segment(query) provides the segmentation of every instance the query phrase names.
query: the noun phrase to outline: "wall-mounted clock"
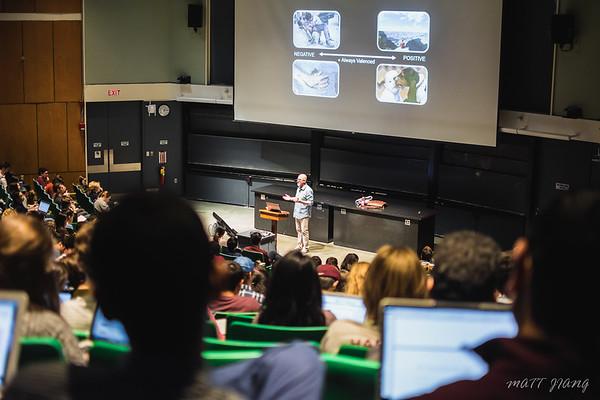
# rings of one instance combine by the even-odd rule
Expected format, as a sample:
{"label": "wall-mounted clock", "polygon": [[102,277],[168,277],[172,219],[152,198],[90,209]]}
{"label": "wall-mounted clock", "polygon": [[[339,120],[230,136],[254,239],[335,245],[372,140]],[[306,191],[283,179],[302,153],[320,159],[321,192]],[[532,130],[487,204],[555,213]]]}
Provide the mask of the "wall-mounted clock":
{"label": "wall-mounted clock", "polygon": [[170,112],[170,108],[167,104],[163,104],[159,106],[158,111],[159,115],[163,117],[168,116]]}

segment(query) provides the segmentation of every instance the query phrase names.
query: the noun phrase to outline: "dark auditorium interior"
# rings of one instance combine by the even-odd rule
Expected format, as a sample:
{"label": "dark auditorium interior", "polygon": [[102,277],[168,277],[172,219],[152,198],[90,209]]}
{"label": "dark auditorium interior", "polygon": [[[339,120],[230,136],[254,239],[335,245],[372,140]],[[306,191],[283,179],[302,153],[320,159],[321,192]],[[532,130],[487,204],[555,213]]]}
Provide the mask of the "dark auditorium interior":
{"label": "dark auditorium interior", "polygon": [[[456,398],[557,399],[598,398],[600,342],[591,321],[598,273],[593,262],[600,237],[600,2],[575,0],[423,0],[0,0],[0,399],[160,398],[165,399],[452,399]],[[481,104],[468,103],[472,94],[490,103],[487,131],[479,125]],[[390,76],[397,97],[381,100]],[[359,37],[376,25],[380,39]],[[463,72],[474,80],[449,82]],[[384,19],[396,21],[398,29],[384,28]],[[375,127],[354,131],[353,123]],[[376,91],[363,90],[363,77]],[[417,85],[406,80],[416,70]],[[474,82],[485,75],[485,86]]]}

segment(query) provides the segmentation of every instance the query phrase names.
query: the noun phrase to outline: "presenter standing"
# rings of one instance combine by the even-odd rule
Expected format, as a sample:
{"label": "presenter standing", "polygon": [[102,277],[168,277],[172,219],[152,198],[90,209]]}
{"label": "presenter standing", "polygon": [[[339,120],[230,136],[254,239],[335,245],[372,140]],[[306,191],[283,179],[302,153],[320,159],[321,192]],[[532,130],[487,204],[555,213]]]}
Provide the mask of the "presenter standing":
{"label": "presenter standing", "polygon": [[311,214],[311,209],[314,198],[313,191],[306,183],[308,177],[304,174],[300,174],[296,180],[298,188],[294,197],[289,196],[289,194],[284,194],[283,199],[287,201],[292,201],[295,203],[293,215],[295,222],[298,240],[296,249],[299,249],[304,254],[308,253],[309,235],[308,225]]}

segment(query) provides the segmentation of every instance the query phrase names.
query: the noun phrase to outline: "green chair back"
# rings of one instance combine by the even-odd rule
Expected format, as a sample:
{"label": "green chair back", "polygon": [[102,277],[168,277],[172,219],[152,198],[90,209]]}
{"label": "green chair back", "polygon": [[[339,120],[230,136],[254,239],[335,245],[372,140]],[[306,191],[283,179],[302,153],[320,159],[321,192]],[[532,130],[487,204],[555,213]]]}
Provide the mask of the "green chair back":
{"label": "green chair back", "polygon": [[340,347],[338,354],[341,355],[349,356],[364,359],[366,358],[369,350],[369,348],[364,346],[345,344]]}
{"label": "green chair back", "polygon": [[288,342],[296,339],[301,340],[320,342],[327,330],[327,327],[290,327],[256,324],[245,322],[233,322],[226,333],[229,340],[238,340],[276,342]]}
{"label": "green chair back", "polygon": [[233,363],[257,358],[261,356],[262,352],[257,350],[239,351],[206,351],[202,352],[202,357],[206,365],[213,367],[217,367]]}
{"label": "green chair back", "polygon": [[130,348],[127,346],[114,344],[112,343],[100,341],[95,341],[89,351],[90,365],[113,366],[119,365],[130,351]]}
{"label": "green chair back", "polygon": [[261,351],[270,348],[280,346],[282,343],[272,342],[246,341],[230,340],[221,340],[213,338],[205,338],[203,340],[203,349],[206,351],[238,351],[242,350]]}
{"label": "green chair back", "polygon": [[58,339],[50,337],[22,337],[20,340],[21,348],[19,360],[19,368],[37,362],[64,361],[64,356],[61,343]]}
{"label": "green chair back", "polygon": [[361,399],[368,399],[375,398],[380,363],[376,361],[359,359],[354,357],[326,354],[322,354],[321,359],[326,365],[326,376],[323,400],[343,400],[352,398]]}
{"label": "green chair back", "polygon": [[79,341],[85,340],[89,338],[90,333],[88,330],[84,330],[74,329],[72,331],[74,335],[78,340]]}

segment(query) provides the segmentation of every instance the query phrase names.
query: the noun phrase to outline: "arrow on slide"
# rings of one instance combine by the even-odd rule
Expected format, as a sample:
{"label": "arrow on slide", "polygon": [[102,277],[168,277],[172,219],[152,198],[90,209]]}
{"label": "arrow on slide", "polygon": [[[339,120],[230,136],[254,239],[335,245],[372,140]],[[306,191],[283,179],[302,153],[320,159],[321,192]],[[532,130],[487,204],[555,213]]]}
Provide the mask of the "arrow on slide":
{"label": "arrow on slide", "polygon": [[394,56],[381,56],[365,55],[347,54],[329,53],[319,52],[320,56],[325,56],[346,57],[355,57],[368,58],[383,59],[387,59],[394,60],[397,58]]}

